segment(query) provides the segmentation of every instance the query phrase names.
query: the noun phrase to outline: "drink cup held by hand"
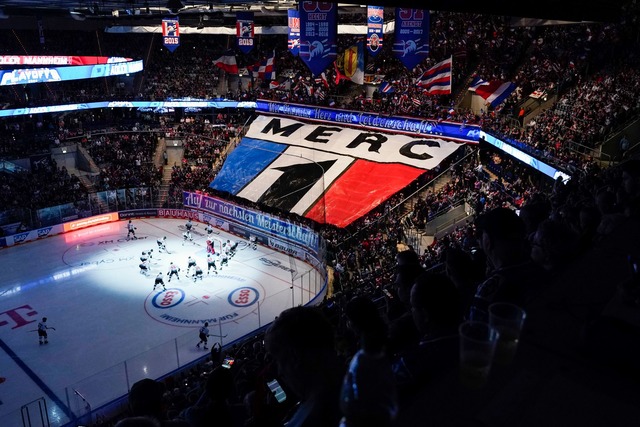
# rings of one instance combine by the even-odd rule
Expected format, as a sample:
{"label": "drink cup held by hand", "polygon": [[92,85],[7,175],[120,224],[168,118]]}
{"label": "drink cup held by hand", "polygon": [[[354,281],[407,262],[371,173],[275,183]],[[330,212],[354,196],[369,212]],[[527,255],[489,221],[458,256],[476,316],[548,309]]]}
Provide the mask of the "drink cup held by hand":
{"label": "drink cup held by hand", "polygon": [[489,374],[497,340],[499,334],[495,329],[491,328],[489,324],[484,322],[469,321],[461,324],[459,328],[460,342],[460,378],[462,383],[470,388],[479,388],[485,385],[488,379]]}
{"label": "drink cup held by hand", "polygon": [[507,303],[494,303],[489,306],[489,324],[499,332],[499,338],[497,342],[495,353],[495,362],[502,365],[511,363],[515,356],[518,344],[519,338],[526,315],[525,311],[519,307],[515,305]]}

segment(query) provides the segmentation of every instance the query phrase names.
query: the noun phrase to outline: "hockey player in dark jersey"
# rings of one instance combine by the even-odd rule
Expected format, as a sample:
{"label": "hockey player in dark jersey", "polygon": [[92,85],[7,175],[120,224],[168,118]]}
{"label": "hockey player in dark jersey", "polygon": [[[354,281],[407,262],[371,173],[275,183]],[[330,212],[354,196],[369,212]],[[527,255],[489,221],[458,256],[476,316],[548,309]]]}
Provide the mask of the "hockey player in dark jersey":
{"label": "hockey player in dark jersey", "polygon": [[140,270],[140,273],[145,275],[146,276],[150,275],[149,274],[150,269],[149,267],[149,263],[146,259],[145,261],[141,262],[139,266]]}
{"label": "hockey player in dark jersey", "polygon": [[164,291],[166,291],[166,288],[164,283],[162,271],[156,277],[153,290],[155,291],[156,287],[161,285]]}

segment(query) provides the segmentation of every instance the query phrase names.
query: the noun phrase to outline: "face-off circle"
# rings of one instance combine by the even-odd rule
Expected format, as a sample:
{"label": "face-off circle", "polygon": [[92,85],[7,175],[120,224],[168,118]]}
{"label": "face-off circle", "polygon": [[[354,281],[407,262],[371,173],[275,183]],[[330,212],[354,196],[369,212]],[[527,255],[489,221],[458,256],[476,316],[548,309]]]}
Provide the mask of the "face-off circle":
{"label": "face-off circle", "polygon": [[257,281],[245,277],[231,274],[213,276],[203,283],[199,282],[194,286],[185,284],[185,287],[172,287],[158,292],[154,291],[146,299],[144,304],[146,313],[155,320],[173,326],[192,328],[202,326],[206,321],[211,325],[236,321],[256,311],[259,300],[266,294],[263,288]]}

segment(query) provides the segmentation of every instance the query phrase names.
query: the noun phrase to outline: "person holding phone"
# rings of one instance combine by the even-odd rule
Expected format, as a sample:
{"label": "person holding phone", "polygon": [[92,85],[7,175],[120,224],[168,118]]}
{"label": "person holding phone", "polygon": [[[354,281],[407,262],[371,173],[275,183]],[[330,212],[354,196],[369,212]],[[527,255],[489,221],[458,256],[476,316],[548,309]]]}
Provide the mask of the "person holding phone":
{"label": "person holding phone", "polygon": [[234,414],[240,412],[240,409],[229,403],[235,392],[233,374],[228,370],[219,365],[209,374],[203,391],[196,403],[182,411],[180,418],[186,420],[191,427],[198,427],[219,426],[224,427],[238,425],[236,420]]}
{"label": "person holding phone", "polygon": [[287,427],[316,427],[337,426],[341,417],[339,405],[340,386],[344,370],[338,361],[335,345],[333,327],[325,317],[317,308],[300,306],[288,309],[281,313],[272,324],[265,336],[266,349],[275,363],[278,379],[299,401],[299,405],[286,421]]}

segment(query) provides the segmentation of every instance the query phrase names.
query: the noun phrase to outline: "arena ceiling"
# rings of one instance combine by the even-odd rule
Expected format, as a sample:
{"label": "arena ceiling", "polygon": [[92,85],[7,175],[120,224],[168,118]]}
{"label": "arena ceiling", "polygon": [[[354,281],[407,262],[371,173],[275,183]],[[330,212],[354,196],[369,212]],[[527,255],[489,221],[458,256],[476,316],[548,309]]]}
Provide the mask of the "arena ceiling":
{"label": "arena ceiling", "polygon": [[[173,13],[183,16],[206,13],[234,13],[250,5],[259,6],[263,15],[286,14],[287,9],[295,6],[296,2],[292,0],[272,0],[261,2],[250,2],[239,0],[8,0],[1,0],[0,5],[0,27],[7,28],[12,27],[7,21],[19,22],[19,18],[39,17],[46,18],[72,18],[78,21],[86,21],[98,23],[105,20],[124,19],[141,21],[155,18],[159,15]],[[624,6],[632,0],[594,0],[586,3],[582,0],[541,0],[518,2],[499,0],[429,0],[420,3],[422,7],[432,10],[478,13],[505,16],[556,20],[614,22],[624,14]],[[416,7],[416,0],[371,0],[368,4],[392,7]],[[347,12],[351,9],[360,7],[359,3],[341,3],[341,10]],[[261,16],[257,12],[256,21]]]}

